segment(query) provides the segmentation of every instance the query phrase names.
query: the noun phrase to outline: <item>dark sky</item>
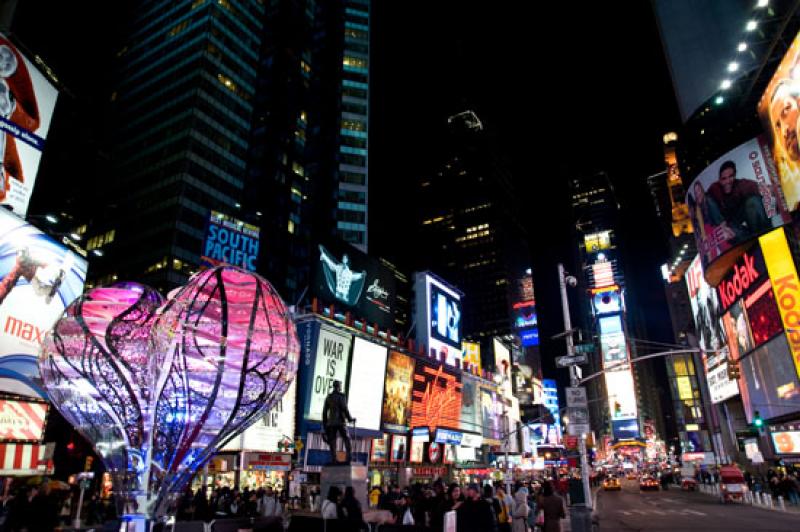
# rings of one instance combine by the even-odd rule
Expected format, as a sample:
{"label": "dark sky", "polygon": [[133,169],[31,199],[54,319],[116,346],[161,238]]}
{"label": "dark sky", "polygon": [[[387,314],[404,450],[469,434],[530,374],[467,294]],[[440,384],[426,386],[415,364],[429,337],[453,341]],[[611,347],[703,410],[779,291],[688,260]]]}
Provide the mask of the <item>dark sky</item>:
{"label": "dark sky", "polygon": [[[572,257],[566,181],[570,176],[601,170],[608,171],[622,206],[622,244],[632,257],[625,266],[629,293],[637,298],[646,317],[650,340],[672,341],[659,267],[667,258],[666,239],[659,229],[644,178],[664,169],[661,135],[679,126],[679,117],[653,14],[648,2],[590,2],[577,4],[504,2],[481,3],[408,1],[374,3],[373,22],[370,162],[371,246],[384,235],[402,249],[413,249],[413,232],[394,223],[414,203],[408,192],[416,179],[429,170],[438,132],[447,116],[467,108],[475,109],[510,161],[531,244],[541,335],[545,339],[563,329],[555,264],[563,260],[569,270]],[[543,342],[545,370],[553,367],[552,358],[565,353],[564,342]],[[555,375],[565,379],[565,370]]]}

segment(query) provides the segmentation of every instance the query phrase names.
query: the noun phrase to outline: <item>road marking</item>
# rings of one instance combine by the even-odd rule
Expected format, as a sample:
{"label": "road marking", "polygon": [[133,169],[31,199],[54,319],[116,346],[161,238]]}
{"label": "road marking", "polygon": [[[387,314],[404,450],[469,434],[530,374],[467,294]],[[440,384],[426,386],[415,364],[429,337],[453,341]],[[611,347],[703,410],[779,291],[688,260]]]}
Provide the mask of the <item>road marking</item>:
{"label": "road marking", "polygon": [[708,515],[702,512],[687,509],[683,509],[682,512],[685,513],[690,513],[695,515],[704,516]]}
{"label": "road marking", "polygon": [[636,514],[644,516],[650,516],[655,515],[662,516],[671,515],[688,516],[689,514],[704,517],[708,515],[702,512],[686,509],[668,509],[664,510],[650,509],[645,510],[639,509],[631,509],[629,510],[617,510],[617,512],[626,516],[630,516]]}

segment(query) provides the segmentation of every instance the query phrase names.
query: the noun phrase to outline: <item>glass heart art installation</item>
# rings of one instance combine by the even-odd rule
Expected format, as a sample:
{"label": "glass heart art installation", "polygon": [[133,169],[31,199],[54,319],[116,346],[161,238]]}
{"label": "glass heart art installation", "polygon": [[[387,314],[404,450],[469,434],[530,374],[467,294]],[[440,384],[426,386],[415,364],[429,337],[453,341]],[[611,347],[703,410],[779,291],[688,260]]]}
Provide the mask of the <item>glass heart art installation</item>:
{"label": "glass heart art installation", "polygon": [[254,273],[227,265],[196,273],[185,286],[171,292],[166,299],[153,289],[137,283],[122,283],[90,290],[69,305],[43,343],[39,363],[44,385],[53,404],[97,450],[114,481],[114,491],[121,496],[124,511],[154,520],[166,516],[175,497],[186,487],[195,472],[221,447],[263,416],[283,395],[297,374],[299,347],[295,326],[283,301],[268,281]]}

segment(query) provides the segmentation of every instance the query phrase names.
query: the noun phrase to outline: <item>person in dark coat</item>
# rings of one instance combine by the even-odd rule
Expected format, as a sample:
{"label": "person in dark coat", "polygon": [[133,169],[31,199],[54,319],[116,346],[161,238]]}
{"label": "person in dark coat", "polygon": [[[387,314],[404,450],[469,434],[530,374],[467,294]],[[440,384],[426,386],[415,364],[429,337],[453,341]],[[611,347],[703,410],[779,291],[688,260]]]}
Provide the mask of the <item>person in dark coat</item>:
{"label": "person in dark coat", "polygon": [[490,504],[487,500],[481,497],[481,491],[477,484],[474,483],[467,485],[465,501],[457,508],[457,532],[497,532],[497,527],[494,513]]}
{"label": "person in dark coat", "polygon": [[355,498],[354,489],[351,485],[345,488],[344,496],[341,502],[341,506],[344,516],[345,526],[346,530],[353,532],[360,532],[366,528],[363,518],[362,508],[360,502]]}
{"label": "person in dark coat", "polygon": [[563,499],[554,493],[553,485],[550,481],[546,481],[543,485],[541,494],[537,502],[537,511],[541,509],[544,513],[544,525],[542,529],[543,532],[561,532],[561,519],[566,518]]}

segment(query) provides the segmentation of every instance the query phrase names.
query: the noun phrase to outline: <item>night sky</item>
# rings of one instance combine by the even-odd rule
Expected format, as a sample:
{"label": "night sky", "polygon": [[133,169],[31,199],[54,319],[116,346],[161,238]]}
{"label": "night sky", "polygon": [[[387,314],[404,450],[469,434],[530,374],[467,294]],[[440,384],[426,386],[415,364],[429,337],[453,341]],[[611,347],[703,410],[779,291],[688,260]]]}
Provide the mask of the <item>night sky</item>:
{"label": "night sky", "polygon": [[510,160],[531,246],[545,375],[567,381],[566,369],[554,371],[553,357],[566,353],[563,339],[549,342],[549,337],[563,330],[556,264],[561,261],[572,271],[567,178],[602,170],[609,173],[621,205],[621,245],[629,292],[640,301],[647,323],[649,340],[673,341],[659,267],[668,258],[666,240],[658,225],[645,178],[664,169],[662,135],[681,124],[654,17],[648,2],[583,3],[565,8],[563,4],[504,2],[490,4],[413,2],[375,2],[373,11],[372,84],[370,158],[371,246],[382,245],[375,240],[386,238],[401,249],[413,249],[414,233],[395,223],[404,212],[400,197],[410,206],[414,199],[407,195],[415,179],[429,171],[438,133],[447,116],[467,108],[475,110]]}
{"label": "night sky", "polygon": [[[556,265],[560,259],[573,271],[566,178],[602,170],[609,172],[622,207],[622,245],[629,259],[625,266],[629,292],[636,295],[647,319],[649,339],[671,342],[671,331],[658,267],[668,258],[665,238],[658,227],[644,178],[663,169],[662,133],[679,126],[679,117],[654,18],[648,2],[531,3],[503,1],[484,3],[414,0],[402,2],[373,1],[371,68],[370,199],[370,249],[413,253],[415,233],[412,190],[417,179],[433,169],[438,136],[448,116],[468,108],[475,110],[510,161],[529,236],[546,373],[553,367],[552,358],[564,353],[564,343],[545,340],[562,329]],[[42,168],[65,169],[35,193],[31,211],[79,186],[90,199],[93,188],[109,179],[103,171],[105,160],[90,148],[103,146],[104,103],[109,95],[107,80],[110,61],[120,46],[128,11],[136,2],[48,2],[20,0],[14,28],[27,47],[44,57],[58,74],[69,93],[61,96],[49,142],[63,147],[43,157]],[[93,140],[66,150],[63,146],[81,136]],[[565,370],[555,376],[566,378]]]}

